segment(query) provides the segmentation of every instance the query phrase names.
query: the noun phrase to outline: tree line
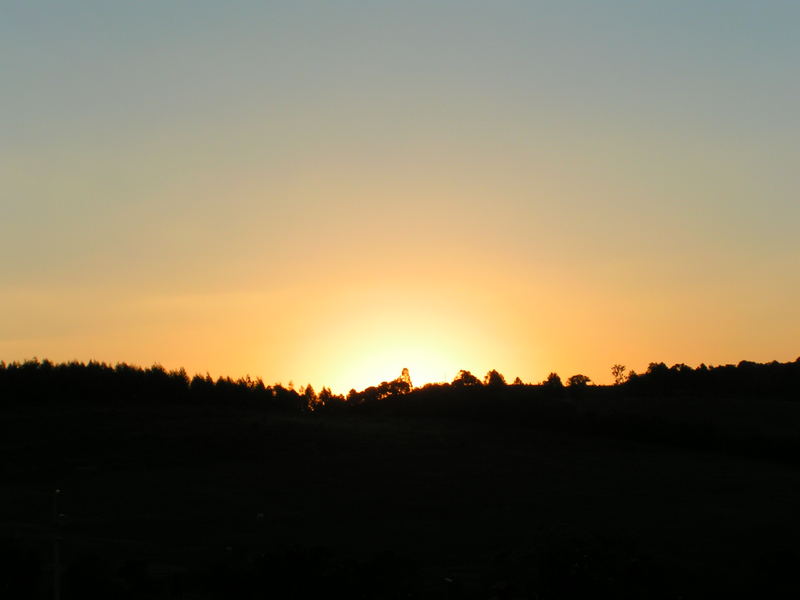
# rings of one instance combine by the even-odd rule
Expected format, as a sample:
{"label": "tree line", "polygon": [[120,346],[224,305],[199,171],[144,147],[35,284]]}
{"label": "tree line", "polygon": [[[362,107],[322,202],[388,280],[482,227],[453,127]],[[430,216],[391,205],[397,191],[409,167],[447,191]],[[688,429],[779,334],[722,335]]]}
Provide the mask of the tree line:
{"label": "tree line", "polygon": [[0,361],[0,401],[43,403],[56,401],[155,404],[164,402],[193,404],[216,403],[253,406],[292,412],[335,410],[384,404],[394,405],[399,400],[449,398],[480,400],[503,390],[517,398],[564,399],[606,397],[610,394],[626,396],[757,397],[790,400],[800,400],[800,358],[792,362],[757,363],[743,360],[736,365],[707,366],[702,364],[695,368],[682,364],[651,363],[644,373],[628,372],[622,364],[611,366],[614,385],[592,385],[589,377],[579,374],[568,377],[565,385],[558,373],[551,373],[540,383],[524,383],[518,376],[510,385],[501,373],[491,369],[482,379],[462,369],[451,382],[414,387],[408,369],[403,369],[399,377],[359,391],[351,390],[347,395],[335,394],[325,386],[317,393],[310,384],[296,389],[294,385],[266,384],[259,378],[246,377],[235,379],[221,376],[214,380],[209,374],[189,376],[184,369],[168,370],[158,364],[145,368],[122,363],[112,365],[99,361],[58,363],[36,359],[7,363]]}

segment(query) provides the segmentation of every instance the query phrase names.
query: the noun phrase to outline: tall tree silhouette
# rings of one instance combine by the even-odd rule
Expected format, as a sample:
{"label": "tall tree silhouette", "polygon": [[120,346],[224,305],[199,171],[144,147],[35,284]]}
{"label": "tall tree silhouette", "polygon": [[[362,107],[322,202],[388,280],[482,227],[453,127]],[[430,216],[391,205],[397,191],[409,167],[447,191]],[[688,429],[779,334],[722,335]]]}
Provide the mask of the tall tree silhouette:
{"label": "tall tree silhouette", "polygon": [[413,389],[413,386],[409,370],[408,368],[403,368],[399,379],[402,383],[406,384],[409,390]]}
{"label": "tall tree silhouette", "polygon": [[625,380],[625,376],[626,366],[619,364],[614,364],[611,368],[612,377],[613,377],[615,385],[621,385]]}

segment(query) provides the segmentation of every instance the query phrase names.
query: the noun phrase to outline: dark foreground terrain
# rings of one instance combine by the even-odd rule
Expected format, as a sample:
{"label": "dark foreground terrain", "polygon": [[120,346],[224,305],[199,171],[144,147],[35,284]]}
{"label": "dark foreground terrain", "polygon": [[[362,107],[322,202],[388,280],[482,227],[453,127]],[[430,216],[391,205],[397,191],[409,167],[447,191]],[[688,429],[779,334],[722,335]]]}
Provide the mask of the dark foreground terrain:
{"label": "dark foreground terrain", "polygon": [[289,415],[222,406],[7,406],[0,411],[0,598],[52,598],[54,532],[59,538],[62,598],[74,598],[616,598],[795,597],[799,591],[800,471],[792,461],[553,428],[538,428],[527,423],[345,413]]}

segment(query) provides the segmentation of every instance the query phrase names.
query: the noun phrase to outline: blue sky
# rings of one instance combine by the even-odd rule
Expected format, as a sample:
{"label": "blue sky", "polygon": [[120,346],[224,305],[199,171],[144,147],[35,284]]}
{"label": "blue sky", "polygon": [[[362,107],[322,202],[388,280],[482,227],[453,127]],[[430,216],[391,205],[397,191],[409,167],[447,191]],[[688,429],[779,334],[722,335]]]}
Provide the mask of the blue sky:
{"label": "blue sky", "polygon": [[[385,350],[387,361],[440,362],[429,377],[452,376],[447,370],[494,368],[535,381],[553,370],[584,372],[602,382],[612,361],[642,368],[651,360],[695,362],[794,359],[798,352],[800,180],[796,166],[800,150],[799,4],[792,2],[719,1],[681,2],[37,2],[0,2],[0,64],[5,88],[0,109],[0,307],[0,358],[11,360],[32,356],[129,361],[321,383],[389,376],[406,364],[347,369]],[[394,322],[418,332],[400,343],[391,340]],[[369,318],[357,298],[370,297]],[[461,340],[479,322],[479,335]]]}

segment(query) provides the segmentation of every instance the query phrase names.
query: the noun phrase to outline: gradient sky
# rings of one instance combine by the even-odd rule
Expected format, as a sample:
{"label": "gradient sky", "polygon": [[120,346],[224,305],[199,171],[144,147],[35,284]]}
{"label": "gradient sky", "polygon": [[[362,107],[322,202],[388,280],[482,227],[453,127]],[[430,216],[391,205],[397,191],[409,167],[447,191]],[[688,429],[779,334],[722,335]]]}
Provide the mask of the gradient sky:
{"label": "gradient sky", "polygon": [[401,1],[18,1],[0,0],[0,359],[103,360],[240,376],[248,373],[275,382],[362,388],[410,369],[415,383],[451,379],[461,367],[482,376],[490,368],[537,383],[551,371],[608,382],[613,362],[642,370],[652,361],[718,364],[747,360],[795,360],[800,349],[800,2],[779,0],[561,1],[543,2]]}

